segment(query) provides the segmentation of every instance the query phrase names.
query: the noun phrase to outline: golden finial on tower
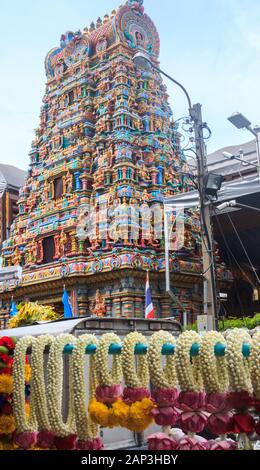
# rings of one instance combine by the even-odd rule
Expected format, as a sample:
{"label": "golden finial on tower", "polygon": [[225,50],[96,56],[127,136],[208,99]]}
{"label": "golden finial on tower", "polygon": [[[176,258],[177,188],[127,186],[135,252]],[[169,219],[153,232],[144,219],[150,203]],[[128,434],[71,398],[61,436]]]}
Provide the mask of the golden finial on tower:
{"label": "golden finial on tower", "polygon": [[116,15],[116,10],[113,10],[111,14],[111,18],[115,17]]}

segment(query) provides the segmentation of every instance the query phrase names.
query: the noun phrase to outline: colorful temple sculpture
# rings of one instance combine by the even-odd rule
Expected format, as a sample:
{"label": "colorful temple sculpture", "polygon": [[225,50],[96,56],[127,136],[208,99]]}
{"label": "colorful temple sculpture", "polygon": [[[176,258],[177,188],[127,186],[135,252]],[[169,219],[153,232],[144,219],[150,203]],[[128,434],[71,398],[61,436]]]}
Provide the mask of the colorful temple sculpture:
{"label": "colorful temple sculpture", "polygon": [[0,298],[6,303],[6,312],[12,295],[17,302],[27,298],[54,305],[57,310],[62,309],[61,299],[64,284],[69,292],[74,315],[87,315],[138,317],[144,316],[144,298],[146,271],[149,270],[154,305],[158,316],[169,317],[181,314],[180,303],[193,319],[201,309],[201,248],[199,215],[188,211],[182,216],[185,230],[181,249],[171,251],[172,282],[178,301],[175,305],[165,292],[165,267],[162,200],[165,196],[189,190],[192,186],[169,105],[167,91],[160,75],[151,68],[136,66],[133,57],[138,50],[143,51],[158,65],[160,42],[158,33],[151,19],[144,13],[143,2],[129,0],[116,11],[77,33],[68,32],[61,36],[60,46],[48,52],[45,63],[47,82],[39,123],[30,154],[30,167],[27,180],[20,192],[19,213],[13,225],[10,238],[4,243],[2,253],[4,266],[21,265],[23,270],[21,281],[0,283]]}

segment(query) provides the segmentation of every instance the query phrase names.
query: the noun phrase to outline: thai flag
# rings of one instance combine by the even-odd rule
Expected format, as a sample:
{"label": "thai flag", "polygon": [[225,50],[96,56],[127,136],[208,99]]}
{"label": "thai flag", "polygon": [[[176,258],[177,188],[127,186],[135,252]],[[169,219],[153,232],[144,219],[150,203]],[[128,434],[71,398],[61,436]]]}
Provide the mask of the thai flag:
{"label": "thai flag", "polygon": [[145,318],[148,319],[154,319],[155,317],[155,312],[152,301],[151,292],[149,282],[149,272],[147,272],[146,286],[145,297]]}

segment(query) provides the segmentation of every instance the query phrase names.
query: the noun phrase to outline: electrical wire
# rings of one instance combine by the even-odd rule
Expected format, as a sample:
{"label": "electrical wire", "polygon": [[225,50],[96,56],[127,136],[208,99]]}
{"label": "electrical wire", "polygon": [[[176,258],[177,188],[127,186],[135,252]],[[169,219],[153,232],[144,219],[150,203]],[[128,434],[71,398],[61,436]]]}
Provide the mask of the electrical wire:
{"label": "electrical wire", "polygon": [[243,275],[247,280],[250,284],[253,289],[258,289],[257,287],[248,276],[243,269],[240,264],[237,260],[234,254],[228,244],[226,237],[224,233],[221,225],[218,219],[219,213],[218,215],[215,209],[215,214],[217,222],[218,225],[222,236],[226,246],[227,250],[232,257],[235,263],[236,264]]}
{"label": "electrical wire", "polygon": [[[241,267],[240,266],[237,261],[232,252],[229,248],[227,240],[221,225],[218,218],[219,214],[217,212],[215,207],[213,205],[213,209],[219,229],[223,240],[226,247],[229,264],[232,270],[232,268],[233,264],[231,258],[231,254],[233,257],[233,258],[238,265],[240,270],[242,271]],[[237,286],[236,282],[234,282],[235,293],[237,298],[240,309],[241,314],[243,315],[243,306],[241,300],[241,299]]]}
{"label": "electrical wire", "polygon": [[257,281],[260,286],[260,280],[255,268],[253,265],[253,264],[243,243],[235,226],[230,216],[231,215],[227,213],[226,215],[228,218],[230,223],[233,228],[240,243],[247,258],[251,268],[255,275]]}

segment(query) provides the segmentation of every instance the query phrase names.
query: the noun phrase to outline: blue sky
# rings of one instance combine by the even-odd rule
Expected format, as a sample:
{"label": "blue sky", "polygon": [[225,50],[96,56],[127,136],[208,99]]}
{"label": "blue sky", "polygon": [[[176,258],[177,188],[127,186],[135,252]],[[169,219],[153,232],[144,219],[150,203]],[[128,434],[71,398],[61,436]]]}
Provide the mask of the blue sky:
{"label": "blue sky", "polygon": [[[175,0],[144,0],[145,9],[154,21],[161,37],[161,67],[184,85],[190,93],[193,102],[201,102],[203,106],[203,116],[212,130],[213,135],[208,147],[209,153],[223,146],[245,142],[251,139],[250,134],[234,129],[225,118],[235,111],[242,111],[255,125],[260,123],[260,0],[187,0],[183,2]],[[59,44],[60,35],[66,31],[82,29],[100,16],[110,12],[120,4],[120,0],[44,0],[40,2],[33,0],[14,0],[9,2],[1,0],[1,36],[0,57],[1,63],[0,86],[1,92],[0,133],[1,145],[0,162],[12,164],[27,170],[29,159],[28,154],[35,129],[38,125],[40,108],[45,86],[44,58],[47,52],[53,47]],[[186,114],[187,107],[184,94],[166,81],[175,118]]]}

